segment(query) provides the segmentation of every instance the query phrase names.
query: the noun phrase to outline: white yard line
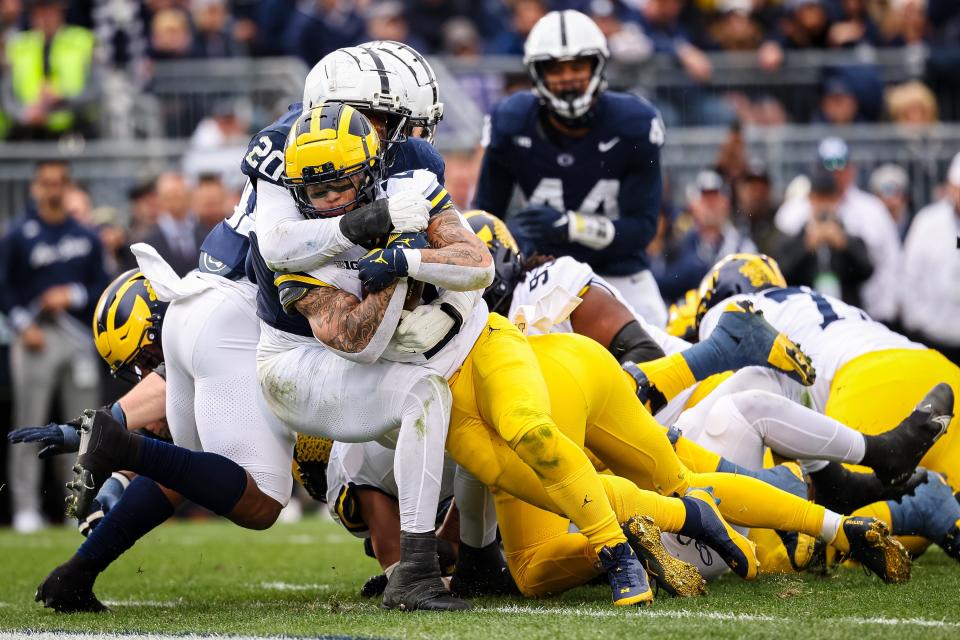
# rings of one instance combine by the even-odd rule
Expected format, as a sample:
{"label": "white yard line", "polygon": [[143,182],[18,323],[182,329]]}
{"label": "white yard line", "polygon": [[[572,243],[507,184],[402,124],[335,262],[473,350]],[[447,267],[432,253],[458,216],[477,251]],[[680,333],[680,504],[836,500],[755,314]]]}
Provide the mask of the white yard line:
{"label": "white yard line", "polygon": [[325,584],[304,584],[280,582],[261,582],[260,585],[264,589],[280,591],[326,591],[330,589],[330,586]]}
{"label": "white yard line", "polygon": [[[727,612],[639,609],[630,611],[583,609],[568,607],[557,608],[510,605],[482,610],[502,613],[528,615],[563,615],[600,618],[633,616],[640,617],[748,622],[767,622],[781,624],[790,624],[797,619],[761,614],[748,614]],[[848,617],[819,619],[822,624],[840,623],[842,624],[900,626],[917,626],[935,628],[960,628],[960,623],[920,618]]]}

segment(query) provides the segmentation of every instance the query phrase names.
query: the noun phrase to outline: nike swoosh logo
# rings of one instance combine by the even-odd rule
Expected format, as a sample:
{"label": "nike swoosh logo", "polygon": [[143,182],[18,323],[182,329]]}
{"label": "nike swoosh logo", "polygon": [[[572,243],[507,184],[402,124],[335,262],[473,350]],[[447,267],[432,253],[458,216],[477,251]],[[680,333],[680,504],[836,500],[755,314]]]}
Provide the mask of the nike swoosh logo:
{"label": "nike swoosh logo", "polygon": [[605,153],[611,149],[619,143],[620,139],[619,136],[605,142],[602,141],[598,143],[598,148],[601,153]]}

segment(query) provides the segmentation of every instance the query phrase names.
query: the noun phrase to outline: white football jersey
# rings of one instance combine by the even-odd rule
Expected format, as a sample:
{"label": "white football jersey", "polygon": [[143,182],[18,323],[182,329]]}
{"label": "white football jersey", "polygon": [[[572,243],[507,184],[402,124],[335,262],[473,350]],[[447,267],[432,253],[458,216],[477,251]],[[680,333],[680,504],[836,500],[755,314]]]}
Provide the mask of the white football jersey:
{"label": "white football jersey", "polygon": [[[771,288],[758,293],[733,296],[730,301],[743,299],[751,301],[768,322],[800,346],[811,359],[816,370],[816,381],[812,388],[813,409],[822,412],[825,408],[833,379],[841,367],[855,358],[871,352],[894,349],[926,349],[924,345],[914,342],[873,320],[862,310],[833,297],[821,294],[807,287]],[[727,301],[714,306],[704,317],[700,326],[700,336],[703,340],[712,332]]]}
{"label": "white football jersey", "polygon": [[[400,354],[391,349],[389,359],[393,361],[424,365],[446,377],[452,375],[463,363],[486,324],[488,313],[486,303],[478,297],[478,302],[469,316],[465,318],[459,333],[435,355],[428,360],[423,354]],[[358,274],[358,262],[368,251],[362,247],[353,246],[334,257],[330,262],[307,274],[328,285],[363,298],[363,286]],[[424,170],[415,170],[392,176],[380,185],[378,199],[390,196],[399,192],[414,189],[421,191],[432,206],[431,214],[449,207],[449,197],[432,172]],[[471,229],[461,214],[457,213],[465,228]]]}

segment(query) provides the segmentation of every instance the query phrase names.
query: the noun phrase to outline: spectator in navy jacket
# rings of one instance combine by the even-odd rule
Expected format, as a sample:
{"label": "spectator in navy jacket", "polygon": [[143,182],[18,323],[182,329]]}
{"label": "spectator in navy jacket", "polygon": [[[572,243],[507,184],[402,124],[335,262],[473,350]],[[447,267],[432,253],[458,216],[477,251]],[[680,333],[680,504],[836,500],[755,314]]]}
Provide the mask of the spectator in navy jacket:
{"label": "spectator in navy jacket", "polygon": [[[66,209],[64,196],[71,183],[68,165],[61,161],[48,161],[37,164],[31,189],[32,201],[26,212],[12,223],[8,233],[0,241],[0,309],[8,317],[15,335],[11,349],[11,365],[14,395],[14,427],[41,425],[51,420],[49,409],[56,393],[64,419],[69,419],[99,403],[99,361],[93,347],[90,326],[94,306],[107,283],[101,245],[97,234],[74,219]],[[15,529],[28,533],[38,530],[44,523],[40,513],[41,463],[37,458],[38,446],[21,444],[8,449],[8,482],[10,486]],[[69,461],[64,460],[61,472],[69,471]]]}

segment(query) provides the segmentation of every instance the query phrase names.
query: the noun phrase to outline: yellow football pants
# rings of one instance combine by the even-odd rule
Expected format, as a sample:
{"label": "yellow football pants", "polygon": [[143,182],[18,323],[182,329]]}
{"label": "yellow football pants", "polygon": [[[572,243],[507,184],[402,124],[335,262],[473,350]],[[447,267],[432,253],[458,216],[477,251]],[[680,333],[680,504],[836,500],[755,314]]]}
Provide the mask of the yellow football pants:
{"label": "yellow football pants", "polygon": [[[886,350],[863,355],[849,362],[839,369],[833,381],[824,413],[865,434],[875,435],[891,429],[907,416],[927,392],[938,383],[945,382],[951,385],[955,394],[960,394],[960,369],[935,350]],[[944,474],[954,491],[960,490],[960,427],[955,406],[953,419],[947,431],[921,460],[921,466]]]}
{"label": "yellow football pants", "polygon": [[[819,535],[824,509],[752,478],[728,474],[691,472],[681,463],[661,427],[642,406],[636,396],[631,378],[623,373],[616,361],[599,343],[575,334],[553,334],[529,338],[547,386],[555,422],[571,441],[587,445],[611,470],[640,486],[663,495],[683,495],[690,486],[712,487],[721,511],[731,523],[751,527],[777,527]],[[477,417],[456,413],[457,392],[453,394],[455,409],[447,443],[448,451],[484,484],[502,490],[544,510],[561,513],[511,449]],[[512,526],[510,520],[520,520],[533,537],[544,537],[543,531],[566,532],[562,517],[553,521],[551,513],[522,510],[522,517],[505,510],[500,521],[501,529]],[[533,548],[527,537],[508,545],[504,535],[507,554],[512,558],[511,569],[517,575],[517,567],[531,564],[523,550]],[[686,447],[712,471],[716,466],[717,457],[689,442]],[[557,552],[563,557],[571,557],[569,551],[577,546],[565,538]],[[529,580],[530,590],[540,589],[540,579]],[[542,526],[536,518],[545,518]]]}
{"label": "yellow football pants", "polygon": [[[582,449],[560,430],[551,415],[551,398],[532,349],[523,334],[504,317],[491,312],[484,328],[458,372],[450,380],[453,401],[450,432],[472,433],[489,425],[517,456],[536,473],[536,482],[559,512],[570,518],[590,541],[595,551],[624,542],[626,539],[605,497],[605,491],[597,473]],[[484,483],[483,456],[476,456],[469,445],[465,448],[448,441],[448,450],[456,462]],[[492,452],[506,454],[502,446]]]}

